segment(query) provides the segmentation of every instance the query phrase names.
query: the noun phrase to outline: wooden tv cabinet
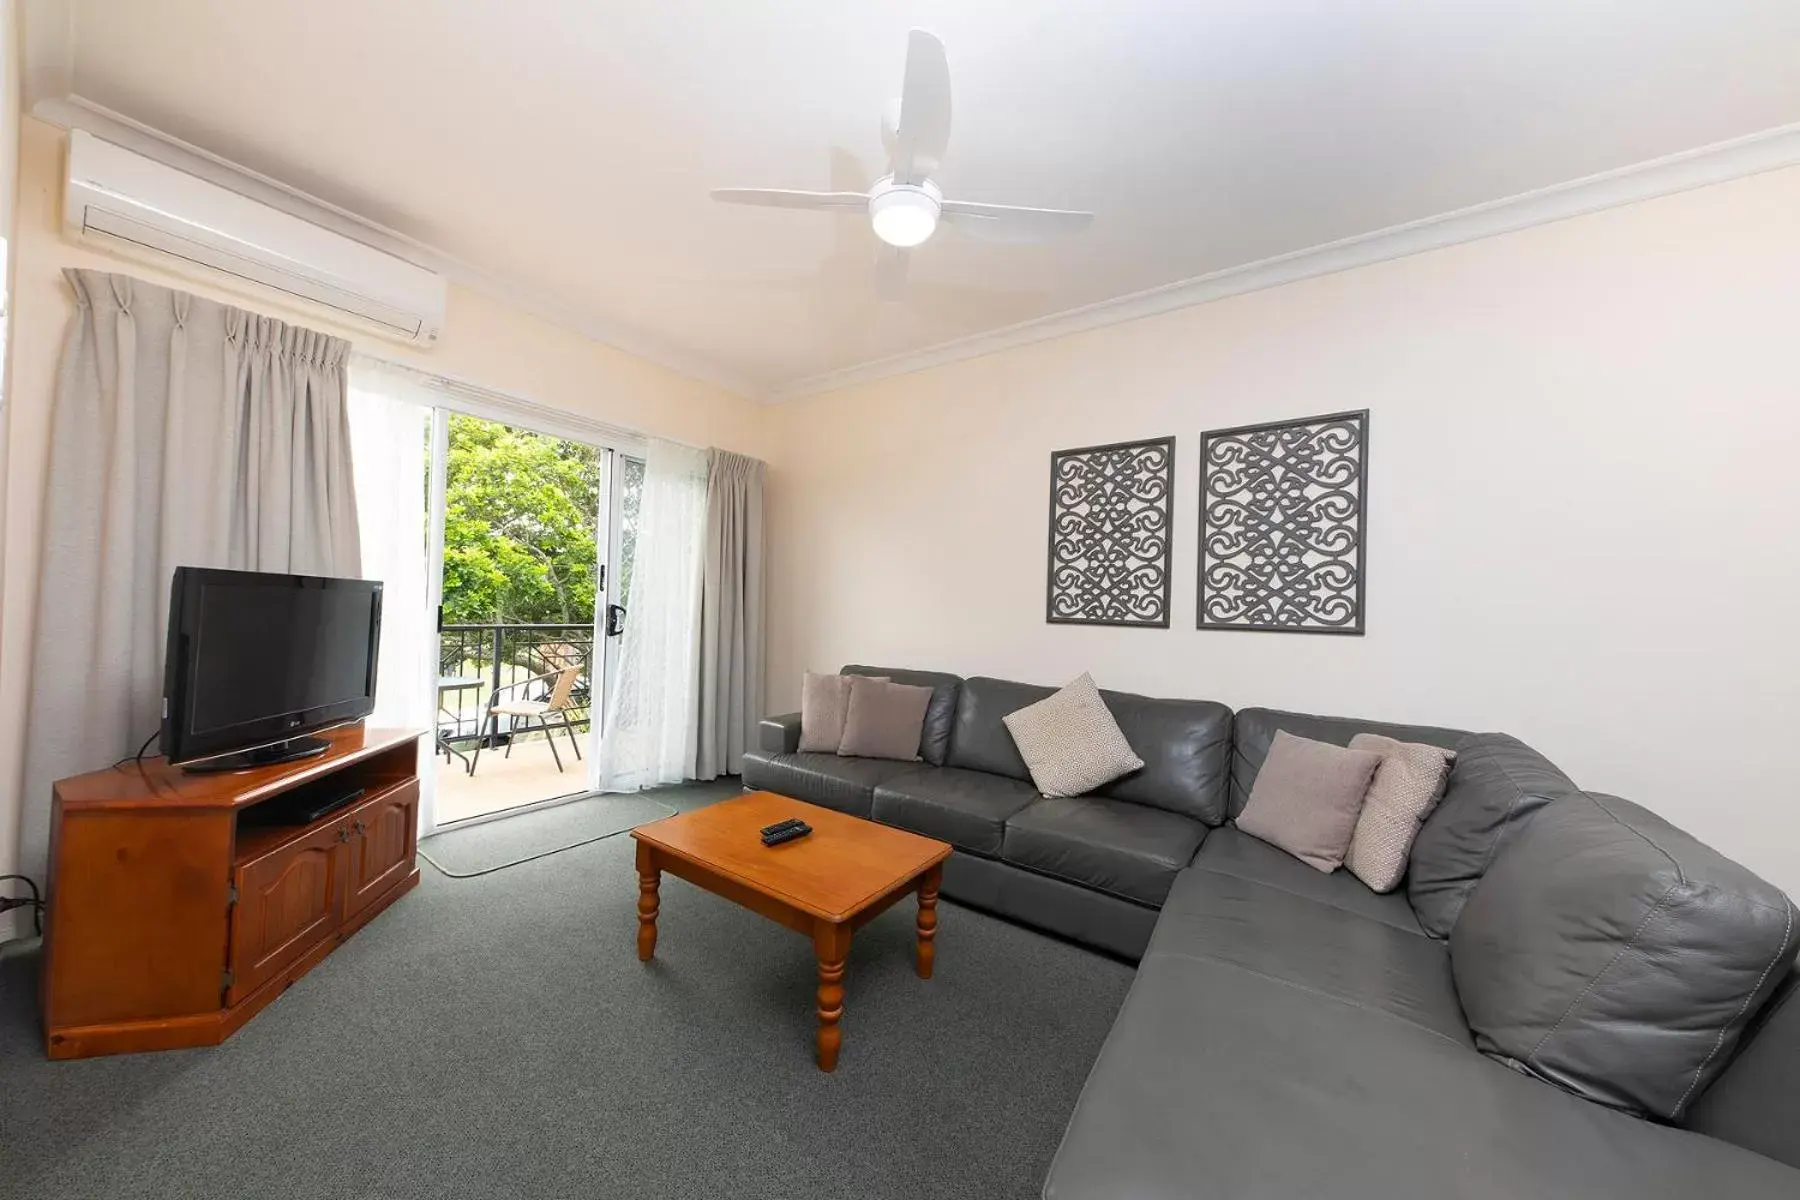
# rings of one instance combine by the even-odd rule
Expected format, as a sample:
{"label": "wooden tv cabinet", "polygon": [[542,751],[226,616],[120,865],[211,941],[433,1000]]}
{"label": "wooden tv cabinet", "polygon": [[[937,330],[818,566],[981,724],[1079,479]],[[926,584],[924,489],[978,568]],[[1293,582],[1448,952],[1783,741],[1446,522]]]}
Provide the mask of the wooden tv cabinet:
{"label": "wooden tv cabinet", "polygon": [[[190,775],[158,758],[64,779],[54,787],[48,899],[41,983],[47,1054],[57,1059],[218,1044],[417,881],[418,732],[365,729],[359,725],[326,732],[329,751],[313,759],[224,774]],[[337,794],[365,789],[357,801],[306,825],[268,823],[269,806],[295,802],[297,792]]]}

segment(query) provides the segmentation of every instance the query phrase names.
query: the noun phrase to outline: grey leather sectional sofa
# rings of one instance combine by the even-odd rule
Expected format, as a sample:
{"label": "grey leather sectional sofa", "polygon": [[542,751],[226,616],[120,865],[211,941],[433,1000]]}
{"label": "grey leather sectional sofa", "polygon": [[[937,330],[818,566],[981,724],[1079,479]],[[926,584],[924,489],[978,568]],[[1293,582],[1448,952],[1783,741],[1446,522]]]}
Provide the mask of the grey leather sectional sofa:
{"label": "grey leather sectional sofa", "polygon": [[[846,669],[934,687],[916,763],[797,753],[798,715],[771,718],[743,764],[744,782],[950,841],[942,894],[1139,962],[1136,980],[1078,1102],[1043,1189],[1054,1200],[1201,1198],[1228,1200],[1613,1197],[1652,1200],[1800,1197],[1800,983],[1792,966],[1800,936],[1788,898],[1633,804],[1584,792],[1533,749],[1511,737],[1102,692],[1145,768],[1089,797],[1047,800],[1036,792],[1000,718],[1054,689],[999,680],[855,665]],[[1276,730],[1343,745],[1363,730],[1455,749],[1459,756],[1443,801],[1422,829],[1401,889],[1377,895],[1344,870],[1326,875],[1233,828]],[[1671,1040],[1691,1042],[1692,1076],[1616,1096],[1594,1082],[1596,1073],[1629,1078],[1629,1064],[1669,1053]],[[1689,996],[1695,983],[1720,985],[1657,1029],[1638,1027],[1607,1007],[1610,994]],[[1557,907],[1574,904],[1621,925],[1614,939],[1555,935]],[[1655,886],[1645,901],[1624,880]],[[1518,1054],[1494,1040],[1525,1039]]]}

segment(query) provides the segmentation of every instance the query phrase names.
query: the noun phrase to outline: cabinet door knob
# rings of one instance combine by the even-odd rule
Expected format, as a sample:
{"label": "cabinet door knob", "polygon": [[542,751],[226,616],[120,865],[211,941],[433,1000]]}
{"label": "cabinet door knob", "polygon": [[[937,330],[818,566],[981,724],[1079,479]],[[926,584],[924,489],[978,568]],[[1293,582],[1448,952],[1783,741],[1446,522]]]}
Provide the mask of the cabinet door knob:
{"label": "cabinet door knob", "polygon": [[348,828],[344,826],[339,826],[337,841],[341,843],[347,842],[350,836],[350,832]]}
{"label": "cabinet door knob", "polygon": [[354,822],[354,833],[358,836],[366,836],[366,827],[363,820],[359,819]]}

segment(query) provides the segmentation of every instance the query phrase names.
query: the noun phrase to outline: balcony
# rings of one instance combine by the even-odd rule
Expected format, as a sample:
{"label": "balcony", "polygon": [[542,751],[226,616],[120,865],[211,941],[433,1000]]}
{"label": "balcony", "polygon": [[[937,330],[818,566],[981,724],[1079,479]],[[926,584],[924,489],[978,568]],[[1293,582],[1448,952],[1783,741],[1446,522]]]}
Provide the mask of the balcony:
{"label": "balcony", "polygon": [[551,718],[555,749],[540,730],[510,732],[507,717],[500,717],[498,732],[484,727],[490,699],[498,691],[506,701],[553,699],[557,672],[576,669],[565,714],[586,757],[594,691],[594,632],[591,624],[494,624],[447,625],[441,628],[437,725],[437,822],[441,825],[587,790],[587,761],[574,756],[567,733]]}

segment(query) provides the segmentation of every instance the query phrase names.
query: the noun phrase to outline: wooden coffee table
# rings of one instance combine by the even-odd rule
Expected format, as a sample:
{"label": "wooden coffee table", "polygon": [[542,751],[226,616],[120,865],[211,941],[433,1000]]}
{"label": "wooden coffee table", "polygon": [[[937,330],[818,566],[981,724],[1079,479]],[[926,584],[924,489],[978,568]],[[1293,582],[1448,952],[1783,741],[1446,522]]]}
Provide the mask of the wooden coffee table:
{"label": "wooden coffee table", "polygon": [[[943,862],[952,850],[948,844],[769,792],[755,792],[634,828],[639,885],[637,954],[642,962],[652,959],[657,937],[660,876],[664,870],[810,937],[818,960],[816,1062],[823,1071],[834,1070],[840,1049],[845,965],[853,932],[909,893],[918,893],[916,971],[922,979],[932,976],[937,902]],[[769,848],[761,844],[760,829],[796,816],[814,830],[808,837]]]}

